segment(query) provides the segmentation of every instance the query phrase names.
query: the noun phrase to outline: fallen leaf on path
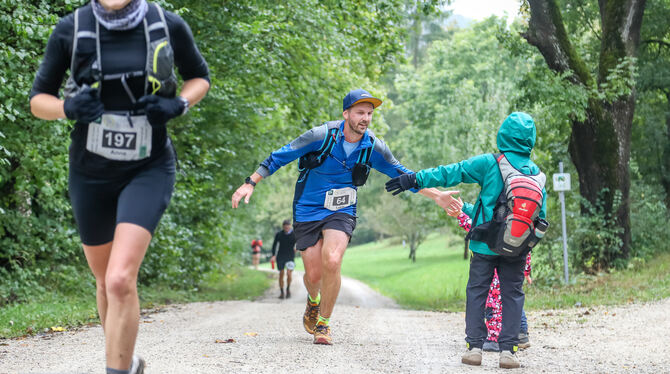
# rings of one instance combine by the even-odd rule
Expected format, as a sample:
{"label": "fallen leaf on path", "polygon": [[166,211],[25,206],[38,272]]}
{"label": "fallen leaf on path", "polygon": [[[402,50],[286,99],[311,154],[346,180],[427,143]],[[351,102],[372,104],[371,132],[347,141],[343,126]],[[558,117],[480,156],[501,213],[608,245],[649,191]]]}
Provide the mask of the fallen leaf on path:
{"label": "fallen leaf on path", "polygon": [[230,338],[228,339],[223,340],[221,339],[217,339],[216,338],[215,343],[234,343],[235,341],[234,339]]}
{"label": "fallen leaf on path", "polygon": [[62,332],[66,331],[66,329],[62,327],[58,326],[53,326],[52,328],[51,326],[51,331],[56,332]]}
{"label": "fallen leaf on path", "polygon": [[258,333],[254,332],[246,332],[245,335],[248,336],[254,337],[258,335]]}
{"label": "fallen leaf on path", "polygon": [[9,346],[9,344],[7,343],[0,343],[0,346]]}

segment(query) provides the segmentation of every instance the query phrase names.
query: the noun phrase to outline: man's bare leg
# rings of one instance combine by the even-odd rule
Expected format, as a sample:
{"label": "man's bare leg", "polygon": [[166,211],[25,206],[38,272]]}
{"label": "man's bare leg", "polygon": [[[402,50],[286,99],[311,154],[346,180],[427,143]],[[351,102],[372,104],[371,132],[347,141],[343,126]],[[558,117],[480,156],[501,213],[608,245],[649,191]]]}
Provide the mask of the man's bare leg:
{"label": "man's bare leg", "polygon": [[313,334],[319,315],[320,292],[321,282],[321,249],[323,241],[321,238],[314,246],[308,248],[301,253],[305,269],[305,274],[303,278],[305,286],[308,292],[308,298],[306,308],[303,317],[303,326],[308,333]]}
{"label": "man's bare leg", "polygon": [[286,275],[286,296],[287,298],[290,297],[290,287],[292,280],[292,270],[288,270],[287,268]]}
{"label": "man's bare leg", "polygon": [[284,270],[280,270],[279,275],[279,283],[280,289],[283,293],[284,287],[284,278],[285,270],[283,269]]}
{"label": "man's bare leg", "polygon": [[330,318],[337,298],[339,293],[341,282],[341,267],[343,256],[349,242],[349,235],[338,230],[327,229],[323,231],[323,243],[321,252],[322,270],[321,295],[321,304],[320,313],[323,318]]}
{"label": "man's bare leg", "polygon": [[313,246],[308,248],[301,253],[302,258],[305,270],[305,273],[303,278],[305,286],[310,296],[313,300],[318,297],[321,286],[321,255],[323,239],[321,239]]}

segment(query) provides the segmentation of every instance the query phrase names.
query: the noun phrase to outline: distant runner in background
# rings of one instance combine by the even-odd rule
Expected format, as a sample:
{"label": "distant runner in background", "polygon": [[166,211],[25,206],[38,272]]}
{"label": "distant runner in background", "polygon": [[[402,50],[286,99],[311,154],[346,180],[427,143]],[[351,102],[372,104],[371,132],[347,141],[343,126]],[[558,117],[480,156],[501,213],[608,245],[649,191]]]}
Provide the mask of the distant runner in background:
{"label": "distant runner in background", "polygon": [[257,237],[257,239],[251,241],[252,257],[252,263],[255,269],[258,270],[258,266],[260,261],[261,253],[263,244],[261,239]]}
{"label": "distant runner in background", "polygon": [[[282,229],[276,233],[272,248],[272,256],[271,261],[277,263],[277,267],[279,274],[280,299],[289,298],[291,297],[290,288],[292,277],[292,272],[295,267],[294,259],[295,255],[295,246],[296,240],[290,220],[283,220]],[[284,275],[286,272],[286,289],[284,292]]]}

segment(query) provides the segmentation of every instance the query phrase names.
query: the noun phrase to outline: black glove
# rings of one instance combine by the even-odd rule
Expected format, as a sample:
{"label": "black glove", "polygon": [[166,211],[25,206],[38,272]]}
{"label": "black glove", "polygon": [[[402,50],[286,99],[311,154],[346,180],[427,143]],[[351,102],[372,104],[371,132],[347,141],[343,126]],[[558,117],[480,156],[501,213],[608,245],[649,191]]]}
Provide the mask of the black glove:
{"label": "black glove", "polygon": [[403,174],[394,178],[393,178],[386,182],[385,187],[387,192],[393,192],[394,196],[404,191],[408,190],[412,188],[418,188],[418,186],[415,173],[409,173],[407,174]]}
{"label": "black glove", "polygon": [[153,95],[147,95],[140,98],[137,103],[139,109],[144,108],[149,122],[153,126],[163,126],[171,119],[177,117],[185,112],[185,101],[177,97],[173,98],[169,98]]}
{"label": "black glove", "polygon": [[99,118],[103,113],[104,107],[98,96],[98,90],[90,87],[85,87],[75,96],[70,98],[66,98],[64,102],[64,111],[67,118],[78,122],[89,123]]}

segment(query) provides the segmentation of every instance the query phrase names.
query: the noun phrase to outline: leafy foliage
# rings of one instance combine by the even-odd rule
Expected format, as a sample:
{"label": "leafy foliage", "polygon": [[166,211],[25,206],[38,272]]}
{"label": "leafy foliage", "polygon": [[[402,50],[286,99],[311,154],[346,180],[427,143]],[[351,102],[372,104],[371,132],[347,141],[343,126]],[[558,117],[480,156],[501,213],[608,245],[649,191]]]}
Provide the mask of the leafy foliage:
{"label": "leafy foliage", "polygon": [[[257,230],[253,204],[244,210],[232,212],[229,200],[231,193],[272,149],[305,130],[335,115],[343,92],[362,86],[381,92],[373,82],[404,58],[403,42],[410,10],[428,14],[436,10],[441,1],[431,0],[408,2],[397,0],[356,1],[334,0],[292,0],[279,2],[266,0],[207,2],[161,0],[160,4],[182,16],[190,25],[198,45],[209,64],[212,87],[207,98],[184,117],[168,125],[179,155],[179,173],[172,202],[161,222],[140,272],[140,282],[146,285],[158,283],[189,289],[197,286],[205,273],[224,271],[243,262],[248,240]],[[23,299],[52,285],[66,287],[76,279],[92,280],[85,265],[67,195],[67,155],[69,124],[65,121],[46,122],[35,119],[30,113],[27,96],[52,27],[60,18],[86,2],[70,0],[25,2],[8,0],[0,4],[0,124],[0,253],[0,304]]]}

